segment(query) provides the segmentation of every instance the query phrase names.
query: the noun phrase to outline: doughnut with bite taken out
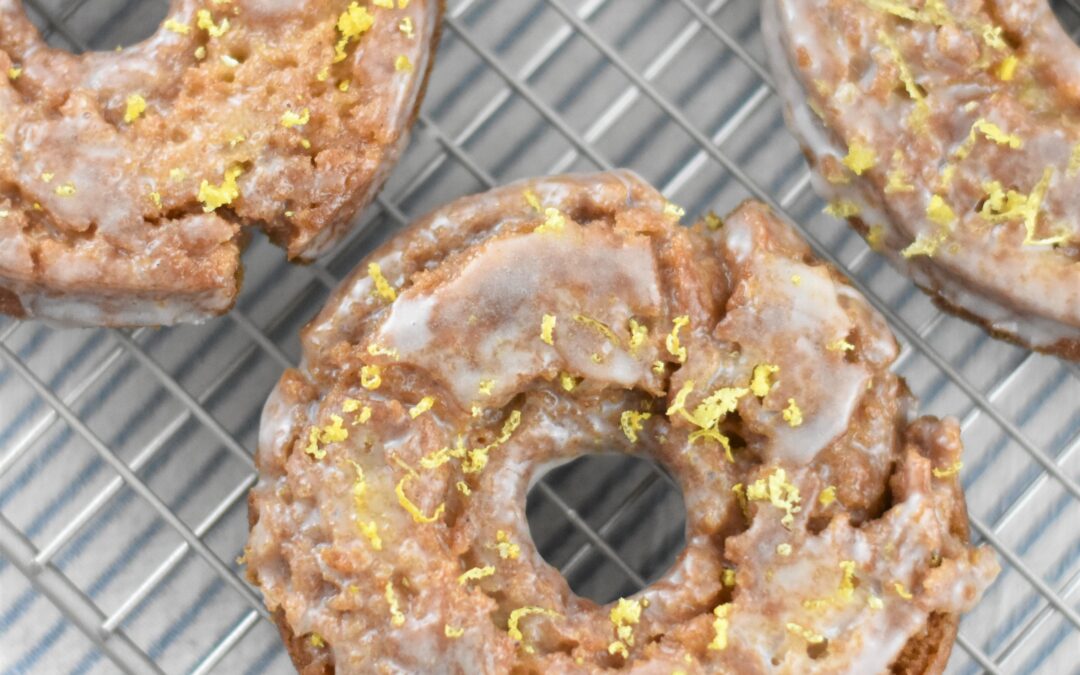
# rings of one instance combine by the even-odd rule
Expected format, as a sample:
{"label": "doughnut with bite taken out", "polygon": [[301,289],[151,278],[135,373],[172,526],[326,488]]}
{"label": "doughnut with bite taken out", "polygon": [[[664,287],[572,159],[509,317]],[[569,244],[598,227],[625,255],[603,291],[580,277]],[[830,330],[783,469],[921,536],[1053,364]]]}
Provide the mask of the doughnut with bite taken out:
{"label": "doughnut with bite taken out", "polygon": [[1080,359],[1080,213],[1075,198],[1080,185],[1080,51],[1058,23],[1047,0],[764,0],[761,4],[763,31],[778,90],[787,105],[787,119],[811,163],[816,190],[830,201],[829,212],[846,219],[879,251],[945,309],[980,324],[996,336],[1070,359]]}
{"label": "doughnut with bite taken out", "polygon": [[[457,201],[424,218],[371,255],[339,288],[303,334],[303,367],[285,373],[265,405],[257,455],[259,479],[249,498],[248,575],[260,587],[300,672],[549,673],[878,672],[938,673],[948,658],[960,612],[970,608],[998,571],[990,551],[970,546],[958,475],[961,447],[957,422],[912,417],[913,398],[890,369],[898,348],[882,320],[835,270],[818,262],[792,230],[757,202],[744,204],[723,222],[713,215],[691,228],[677,226],[681,211],[630,172],[532,180]],[[531,543],[525,515],[526,492],[541,470],[584,454],[606,451],[647,456],[664,465],[684,491],[687,510],[686,550],[658,583],[606,607],[575,595]]]}
{"label": "doughnut with bite taken out", "polygon": [[46,46],[16,0],[0,0],[0,313],[78,325],[160,325],[200,322],[229,310],[240,285],[240,254],[247,227],[261,227],[293,260],[308,261],[327,251],[375,196],[402,149],[421,99],[439,34],[442,0],[173,0],[166,20],[152,37],[128,49],[75,55]]}

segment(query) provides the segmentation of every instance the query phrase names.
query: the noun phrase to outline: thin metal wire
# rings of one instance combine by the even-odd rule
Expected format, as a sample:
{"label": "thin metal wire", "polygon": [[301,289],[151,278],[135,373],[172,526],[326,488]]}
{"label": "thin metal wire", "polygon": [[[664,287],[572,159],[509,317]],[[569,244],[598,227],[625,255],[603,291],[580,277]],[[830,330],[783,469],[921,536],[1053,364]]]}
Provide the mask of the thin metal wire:
{"label": "thin metal wire", "polygon": [[[713,138],[706,138],[694,129],[677,108],[668,105],[648,83],[654,78],[636,75],[615,52],[601,47],[602,43],[584,23],[602,7],[607,4],[606,0],[598,0],[584,4],[576,16],[571,13],[559,2],[553,0],[548,3],[567,20],[567,25],[559,28],[540,51],[517,74],[511,74],[496,56],[471,37],[459,19],[473,4],[470,0],[459,4],[447,21],[454,34],[475,53],[509,85],[499,92],[470,126],[453,138],[446,136],[433,121],[423,114],[419,121],[446,152],[417,174],[397,196],[399,201],[420,187],[450,158],[459,163],[485,185],[493,185],[496,181],[463,148],[475,134],[487,124],[515,94],[527,102],[574,146],[556,165],[557,169],[572,164],[571,154],[584,156],[601,168],[609,168],[610,164],[592,146],[637,99],[639,94],[633,92],[642,91],[665,111],[671,120],[683,127],[702,146],[692,162],[694,169],[680,171],[665,187],[665,191],[676,191],[710,158],[725,166],[749,190],[775,205],[775,201],[715,147],[737,129],[760,103],[767,99],[769,93],[759,88],[733,117],[728,119]],[[633,84],[608,109],[608,113],[596,121],[584,135],[578,134],[528,86],[527,81],[575,34],[580,34],[607,56],[609,61],[626,74]],[[1033,445],[993,407],[994,394],[1005,389],[996,387],[984,398],[965,380],[959,383],[951,367],[941,369],[971,398],[975,407],[964,421],[973,420],[982,412],[987,413],[1010,436],[1046,469],[1028,488],[1024,495],[1034,494],[1052,476],[1064,485],[1069,492],[1076,496],[1076,486]],[[190,415],[207,425],[236,454],[237,447],[246,455],[246,451],[232,438],[235,448],[225,439],[232,437],[203,406],[205,397],[193,398],[132,339],[121,332],[119,339],[125,350],[131,353],[162,382],[166,389],[185,404],[185,416]],[[256,623],[255,616],[266,613],[257,602],[254,609],[248,613],[212,651],[205,656],[194,672],[205,672],[224,657]],[[771,87],[771,81],[761,65],[756,63],[735,39],[718,27],[716,23],[688,0],[681,0],[697,21],[735,53]],[[31,385],[47,400],[56,412],[47,422],[38,422],[31,428],[48,427],[59,416],[71,425],[74,416],[65,405],[74,403],[90,386],[73,389],[62,401],[41,382],[37,386]],[[255,344],[281,364],[288,364],[288,359],[270,338],[251,321],[237,311],[233,319]],[[74,45],[85,50],[85,45],[64,27],[63,19],[72,15],[85,0],[77,0],[55,19],[51,18],[36,0],[25,0],[35,9],[66,39]],[[604,537],[623,511],[620,507],[598,530],[593,530],[579,517],[580,525],[588,538],[590,531],[596,539],[596,548],[614,561],[620,560],[618,554],[606,544]],[[893,324],[936,365],[950,365],[924,343],[922,330],[911,332],[903,322],[889,312],[885,312]],[[1040,592],[1057,608],[1053,600],[1070,609],[1041,579],[1022,564],[1017,568],[1038,588],[1041,583]],[[962,636],[957,642],[982,666],[990,672],[999,672],[993,663],[978,649]],[[333,288],[338,281],[323,265],[309,267],[315,279],[328,288]],[[398,223],[405,223],[407,219],[394,203],[385,197],[379,197],[378,206]],[[808,186],[808,173],[787,194],[782,201],[786,207]],[[646,67],[645,74],[651,74],[662,69],[657,63],[674,52],[668,49]],[[1,345],[3,350],[0,354],[22,375],[16,357],[5,345]],[[105,372],[117,357],[115,350],[92,373]],[[226,513],[235,499],[227,498],[211,512],[219,514]],[[194,546],[198,551],[201,540],[197,529],[193,541],[186,536],[184,546]],[[1064,463],[1080,442],[1079,438],[1055,463]],[[239,579],[227,568],[214,568],[222,578]],[[152,588],[151,579],[160,577],[161,567],[140,586],[140,590]],[[994,527],[995,531],[1010,519],[1015,511],[1010,508]],[[5,456],[0,465],[0,473],[18,457]],[[59,546],[54,538],[50,555],[40,556],[46,562]],[[636,582],[644,586],[644,580],[627,565],[630,575],[637,575]],[[580,551],[572,556],[566,567],[573,567],[573,561],[583,555]],[[1010,380],[1028,360],[1024,360],[1005,380]],[[346,247],[344,243],[337,248],[331,260]],[[10,330],[0,335],[0,344],[10,335]],[[717,2],[710,6],[710,11],[727,3]],[[26,375],[33,376],[28,367],[20,363]],[[927,333],[938,323],[936,319],[930,322]],[[1075,624],[1075,612],[1065,615]],[[36,433],[25,438],[37,438],[40,434]],[[163,564],[167,564],[175,557],[175,553]],[[868,258],[863,256],[857,262],[862,263]],[[203,411],[209,423],[202,416],[197,410]],[[567,512],[574,512],[563,502]],[[1002,545],[999,540],[996,545],[1001,551]],[[59,414],[63,410],[67,410],[67,415]],[[120,619],[110,625],[119,625]],[[113,455],[106,450],[105,455]]]}

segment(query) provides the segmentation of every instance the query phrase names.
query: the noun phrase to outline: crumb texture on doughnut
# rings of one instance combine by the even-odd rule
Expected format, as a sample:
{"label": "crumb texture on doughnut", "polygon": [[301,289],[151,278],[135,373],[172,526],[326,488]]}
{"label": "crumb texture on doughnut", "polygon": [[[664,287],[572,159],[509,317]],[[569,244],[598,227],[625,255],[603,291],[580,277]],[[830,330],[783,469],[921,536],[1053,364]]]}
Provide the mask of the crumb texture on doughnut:
{"label": "crumb texture on doughnut", "polygon": [[[640,673],[767,672],[941,672],[952,645],[958,614],[971,607],[998,572],[990,550],[970,547],[958,477],[961,446],[956,421],[912,417],[912,397],[889,369],[898,347],[882,320],[836,271],[816,261],[807,246],[761,204],[747,203],[722,222],[713,215],[690,228],[678,226],[680,210],[630,172],[533,180],[456,201],[423,219],[370,256],[338,290],[303,334],[304,367],[286,372],[264,407],[257,458],[260,479],[250,495],[249,578],[260,587],[302,672],[593,673],[615,668]],[[687,510],[687,547],[658,583],[606,607],[579,597],[532,546],[525,514],[525,494],[543,466],[599,451],[648,455],[664,465],[683,488]]]}
{"label": "crumb texture on doughnut", "polygon": [[1080,50],[1063,30],[1046,0],[765,0],[761,10],[770,62],[787,109],[787,121],[798,137],[813,168],[815,188],[830,202],[829,213],[848,219],[868,241],[945,309],[981,324],[994,335],[1068,358],[1080,358],[1080,211],[1074,197],[1080,185]]}
{"label": "crumb texture on doughnut", "polygon": [[0,0],[0,312],[85,325],[154,325],[201,321],[230,309],[241,279],[239,256],[246,226],[260,227],[295,260],[312,260],[335,243],[381,186],[402,148],[422,93],[439,27],[441,0],[382,1],[312,0],[173,0],[164,24],[148,40],[123,50],[75,55],[47,47],[16,0]]}

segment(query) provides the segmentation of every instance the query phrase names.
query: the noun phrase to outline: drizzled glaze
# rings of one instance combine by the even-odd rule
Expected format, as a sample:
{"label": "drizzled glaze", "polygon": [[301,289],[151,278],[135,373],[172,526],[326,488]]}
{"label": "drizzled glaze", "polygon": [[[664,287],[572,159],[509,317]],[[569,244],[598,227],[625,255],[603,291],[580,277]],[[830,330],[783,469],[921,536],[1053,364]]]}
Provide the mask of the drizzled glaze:
{"label": "drizzled glaze", "polygon": [[[983,325],[996,335],[1071,358],[1080,357],[1080,221],[1071,197],[1080,186],[1074,150],[1080,143],[1080,120],[1075,113],[1080,54],[1043,0],[958,2],[952,0],[885,2],[866,0],[770,0],[762,4],[763,31],[778,88],[786,102],[788,123],[799,137],[815,171],[814,185],[878,249],[944,307]],[[1045,192],[1037,206],[1000,216],[983,206],[1013,190],[1018,199],[1034,194],[1046,177]],[[855,155],[867,167],[857,175],[850,167]]]}
{"label": "drizzled glaze", "polygon": [[[0,214],[0,238],[8,244],[0,252],[0,312],[69,324],[152,325],[200,321],[228,310],[238,293],[239,255],[246,225],[261,227],[296,260],[311,260],[328,250],[347,230],[354,217],[378,191],[405,144],[429,66],[442,6],[438,0],[353,5],[375,20],[369,29],[349,40],[343,61],[335,62],[340,17],[352,11],[347,0],[173,1],[164,25],[146,41],[123,50],[74,55],[46,47],[15,0],[0,0],[0,73],[17,67],[19,78],[0,77]],[[397,57],[407,57],[412,70],[395,69]]]}
{"label": "drizzled glaze", "polygon": [[[813,260],[806,245],[761,205],[746,203],[718,229],[678,227],[666,200],[630,173],[618,173],[530,181],[460,200],[433,213],[377,251],[339,288],[303,335],[304,367],[285,374],[265,407],[257,461],[261,478],[252,493],[248,572],[277,616],[297,664],[345,672],[597,672],[613,667],[641,673],[764,672],[868,672],[897,662],[932,671],[946,659],[958,613],[968,608],[997,572],[991,555],[967,544],[963,502],[954,473],[934,479],[932,469],[954,465],[961,449],[956,424],[925,418],[909,426],[909,397],[888,369],[897,347],[882,322],[834,271]],[[666,576],[634,597],[606,608],[576,596],[531,544],[524,511],[526,489],[546,467],[601,450],[645,455],[662,462],[683,488],[687,506],[687,548]],[[714,391],[727,391],[736,403],[701,437]],[[937,662],[921,662],[904,650],[909,641],[928,641]],[[360,371],[378,365],[379,386],[363,388]],[[796,427],[782,417],[795,399],[805,419]],[[803,602],[835,596],[845,602],[808,609]],[[543,316],[557,318],[544,341]],[[806,638],[829,639],[808,653]],[[666,339],[678,324],[679,348]],[[627,434],[626,413],[638,423]],[[829,349],[839,339],[852,349]],[[415,416],[420,401],[434,402]]]}

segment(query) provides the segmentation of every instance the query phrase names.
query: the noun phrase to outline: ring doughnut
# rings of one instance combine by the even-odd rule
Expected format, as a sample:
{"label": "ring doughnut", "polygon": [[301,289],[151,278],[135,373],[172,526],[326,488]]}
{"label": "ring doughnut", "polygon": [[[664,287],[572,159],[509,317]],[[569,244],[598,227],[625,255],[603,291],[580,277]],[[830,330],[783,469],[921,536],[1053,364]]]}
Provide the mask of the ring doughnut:
{"label": "ring doughnut", "polygon": [[[641,673],[784,672],[941,672],[955,635],[958,614],[971,606],[998,571],[990,550],[969,546],[964,503],[956,475],[961,448],[957,422],[911,418],[912,397],[889,368],[898,349],[885,324],[837,272],[815,260],[807,246],[761,204],[747,202],[724,222],[712,215],[691,229],[677,226],[680,210],[630,172],[532,180],[454,202],[421,220],[370,256],[338,290],[303,334],[303,367],[285,372],[264,409],[257,458],[259,479],[249,498],[251,533],[245,553],[250,579],[260,587],[301,672],[590,673],[618,667]],[[603,450],[644,455],[661,463],[682,486],[687,507],[686,549],[660,582],[606,607],[577,596],[532,546],[525,517],[525,492],[542,467]]]}
{"label": "ring doughnut", "polygon": [[814,169],[815,187],[830,203],[830,212],[847,220],[944,309],[980,324],[996,336],[1071,359],[1080,359],[1080,214],[1073,198],[1080,187],[1080,51],[1061,27],[1046,0],[768,0],[762,3],[762,17],[771,65],[787,109],[787,118]]}
{"label": "ring doughnut", "polygon": [[47,46],[16,0],[0,0],[0,313],[78,325],[163,325],[201,321],[227,311],[235,301],[241,274],[239,255],[248,225],[261,228],[295,260],[311,260],[328,250],[347,230],[355,215],[375,196],[403,148],[423,93],[440,28],[441,0],[372,0],[361,3],[344,0],[172,0],[167,19],[150,39],[124,50],[73,55]]}

